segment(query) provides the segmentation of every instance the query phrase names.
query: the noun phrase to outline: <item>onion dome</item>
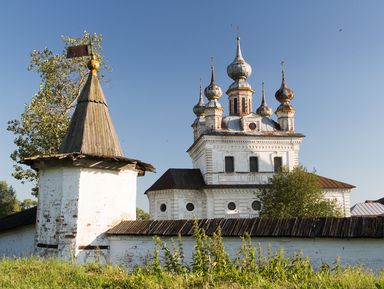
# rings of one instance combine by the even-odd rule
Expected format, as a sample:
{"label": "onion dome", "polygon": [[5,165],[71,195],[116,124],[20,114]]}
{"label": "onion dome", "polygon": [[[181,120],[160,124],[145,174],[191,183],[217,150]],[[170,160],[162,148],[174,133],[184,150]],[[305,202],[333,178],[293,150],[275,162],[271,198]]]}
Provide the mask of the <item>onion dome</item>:
{"label": "onion dome", "polygon": [[282,68],[282,80],[281,87],[277,90],[275,94],[275,98],[281,103],[288,102],[292,100],[294,96],[294,92],[287,86],[285,80],[284,65],[284,61],[281,62]]}
{"label": "onion dome", "polygon": [[197,117],[204,116],[205,106],[203,98],[202,87],[202,82],[200,78],[200,93],[199,102],[193,107],[193,111]]}
{"label": "onion dome", "polygon": [[205,95],[209,100],[218,99],[221,97],[222,93],[222,91],[220,87],[215,83],[214,76],[214,67],[212,64],[211,71],[211,81],[209,85],[205,88],[204,93]]}
{"label": "onion dome", "polygon": [[261,116],[264,117],[269,117],[273,114],[272,110],[268,105],[265,98],[265,89],[264,82],[262,82],[262,98],[261,105],[257,108],[256,113]]}
{"label": "onion dome", "polygon": [[234,80],[242,79],[246,79],[251,75],[252,71],[252,70],[251,66],[247,63],[245,61],[242,55],[240,44],[240,38],[238,35],[237,40],[237,49],[236,56],[234,60],[231,64],[227,66],[227,72],[228,76]]}

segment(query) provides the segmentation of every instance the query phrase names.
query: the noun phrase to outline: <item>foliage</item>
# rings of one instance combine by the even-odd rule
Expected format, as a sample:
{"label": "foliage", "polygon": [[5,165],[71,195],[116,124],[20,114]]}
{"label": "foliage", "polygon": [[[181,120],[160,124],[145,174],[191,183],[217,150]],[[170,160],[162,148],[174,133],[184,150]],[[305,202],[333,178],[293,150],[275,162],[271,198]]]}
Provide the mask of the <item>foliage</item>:
{"label": "foliage", "polygon": [[16,197],[16,193],[12,186],[8,186],[6,182],[4,181],[0,181],[0,217],[4,217],[5,216],[19,211],[20,209],[19,203]]}
{"label": "foliage", "polygon": [[304,167],[300,166],[290,171],[286,168],[274,174],[270,181],[270,185],[261,190],[260,198],[263,205],[261,212],[261,217],[275,217],[279,218],[296,217],[313,217],[340,216],[341,213],[337,206],[336,201],[324,199],[318,178],[314,173],[309,173]]}
{"label": "foliage", "polygon": [[[33,156],[57,153],[67,130],[71,113],[81,89],[86,80],[88,69],[86,65],[89,59],[88,57],[66,59],[66,48],[73,45],[88,44],[90,37],[89,33],[85,32],[84,35],[77,39],[69,37],[61,37],[64,43],[64,50],[60,53],[55,53],[51,50],[47,48],[40,51],[35,50],[30,53],[31,61],[29,65],[28,70],[39,74],[41,81],[38,92],[34,94],[30,103],[26,105],[20,119],[15,119],[8,122],[7,130],[13,133],[15,136],[14,142],[17,146],[16,150],[11,153],[11,159],[15,162],[13,176],[17,179],[23,182],[28,181],[36,183],[37,177],[36,172],[19,164],[19,162],[25,158]],[[102,39],[101,35],[93,34],[92,41],[95,53],[101,61],[101,67],[108,69],[99,53]],[[33,190],[33,194],[37,196],[37,186]]]}
{"label": "foliage", "polygon": [[136,220],[149,220],[150,216],[147,212],[140,208],[136,208]]}
{"label": "foliage", "polygon": [[37,206],[37,200],[29,199],[24,199],[23,201],[19,202],[20,208],[22,210],[24,210],[32,207]]}

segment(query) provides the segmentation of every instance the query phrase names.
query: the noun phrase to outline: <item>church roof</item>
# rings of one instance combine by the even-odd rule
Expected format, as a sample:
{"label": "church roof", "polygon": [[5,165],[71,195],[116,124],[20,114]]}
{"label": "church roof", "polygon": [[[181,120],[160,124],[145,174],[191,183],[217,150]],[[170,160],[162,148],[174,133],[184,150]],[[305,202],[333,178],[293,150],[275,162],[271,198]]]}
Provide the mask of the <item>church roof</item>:
{"label": "church roof", "polygon": [[24,226],[29,225],[35,224],[36,220],[37,207],[33,207],[28,209],[0,218],[0,232]]}
{"label": "church roof", "polygon": [[[158,190],[179,189],[192,189],[215,188],[260,188],[268,184],[245,184],[241,185],[237,184],[233,185],[208,185],[206,184],[202,175],[200,169],[178,169],[170,168],[145,192]],[[350,189],[355,188],[355,186],[342,182],[328,178],[317,175],[322,189]]]}
{"label": "church roof", "polygon": [[375,202],[371,202],[367,203],[358,203],[354,205],[351,209],[351,215],[354,216],[384,216],[384,205],[380,203]]}
{"label": "church roof", "polygon": [[205,186],[205,182],[201,173],[199,169],[175,169],[171,168],[166,171],[147,191],[159,190],[170,189],[199,189]]}
{"label": "church roof", "polygon": [[[384,238],[384,217],[347,217],[343,218],[331,217],[325,217],[321,218],[288,218],[284,219],[270,218],[244,218],[232,219],[228,218],[212,219],[204,219],[198,220],[198,227],[204,229],[207,235],[211,236],[221,227],[222,237],[234,237],[243,236],[246,232],[252,237],[282,237],[307,238]],[[176,236],[179,234],[183,236],[192,236],[194,231],[193,224],[195,220],[151,220],[147,221],[123,221],[108,231],[109,235],[151,236]]]}
{"label": "church roof", "polygon": [[81,153],[86,155],[90,155],[112,157],[123,157],[124,155],[120,145],[119,140],[111,119],[106,101],[100,84],[97,75],[90,73],[78,99],[76,108],[73,115],[65,138],[60,148],[59,153]]}

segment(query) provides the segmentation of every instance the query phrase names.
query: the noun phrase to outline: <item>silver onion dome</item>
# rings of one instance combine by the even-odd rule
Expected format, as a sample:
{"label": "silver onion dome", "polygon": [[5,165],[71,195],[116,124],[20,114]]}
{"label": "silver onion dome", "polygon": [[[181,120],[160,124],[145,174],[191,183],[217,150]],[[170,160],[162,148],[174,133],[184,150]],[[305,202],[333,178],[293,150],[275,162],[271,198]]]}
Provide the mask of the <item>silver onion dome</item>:
{"label": "silver onion dome", "polygon": [[222,91],[220,87],[215,83],[214,76],[214,67],[212,64],[211,71],[211,81],[209,85],[205,88],[204,93],[206,97],[210,100],[214,99],[218,99],[221,97],[222,93]]}
{"label": "silver onion dome", "polygon": [[203,98],[202,86],[202,82],[200,78],[200,87],[199,102],[193,107],[193,111],[197,117],[203,116],[204,114],[205,108],[205,104]]}
{"label": "silver onion dome", "polygon": [[237,47],[236,56],[232,63],[227,66],[227,72],[228,76],[234,80],[242,79],[246,79],[251,75],[252,71],[252,70],[251,66],[247,63],[245,61],[242,55],[240,44],[240,38],[238,35],[237,40]]}
{"label": "silver onion dome", "polygon": [[281,103],[283,103],[288,102],[292,100],[294,96],[294,91],[287,87],[285,80],[284,61],[281,62],[282,68],[282,80],[281,87],[277,90],[275,94],[275,98]]}
{"label": "silver onion dome", "polygon": [[265,98],[265,91],[264,82],[262,82],[262,100],[260,106],[257,108],[256,113],[261,116],[264,117],[270,117],[273,113],[272,109],[268,105]]}

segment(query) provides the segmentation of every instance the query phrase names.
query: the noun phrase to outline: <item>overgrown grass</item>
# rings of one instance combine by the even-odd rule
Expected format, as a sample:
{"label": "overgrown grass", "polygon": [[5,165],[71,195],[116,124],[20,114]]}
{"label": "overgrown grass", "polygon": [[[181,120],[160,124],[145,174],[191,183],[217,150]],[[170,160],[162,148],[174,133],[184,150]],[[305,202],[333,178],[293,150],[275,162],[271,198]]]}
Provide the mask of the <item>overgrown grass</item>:
{"label": "overgrown grass", "polygon": [[323,272],[319,271],[304,277],[300,275],[289,277],[282,273],[272,272],[261,274],[248,271],[242,271],[234,267],[217,273],[202,274],[197,272],[175,273],[164,271],[154,272],[147,268],[138,269],[132,273],[128,273],[121,268],[114,266],[95,264],[82,265],[70,264],[63,261],[52,259],[46,260],[34,258],[28,259],[4,259],[0,261],[0,288],[45,288],[49,289],[62,288],[354,288],[384,288],[384,274],[376,275],[358,268],[349,268]]}
{"label": "overgrown grass", "polygon": [[349,288],[353,289],[368,288],[384,289],[384,272],[374,273],[364,267],[341,267],[337,260],[331,265],[324,264],[317,271],[311,264],[309,259],[304,257],[299,253],[291,257],[285,257],[283,251],[273,252],[270,249],[263,253],[261,246],[253,245],[249,236],[245,236],[241,247],[236,258],[231,259],[224,248],[220,231],[210,238],[195,224],[194,236],[196,245],[192,257],[192,262],[186,263],[184,256],[183,244],[180,236],[169,245],[158,238],[154,238],[156,245],[152,259],[146,265],[128,273],[121,267],[96,263],[81,265],[62,261],[55,259],[41,259],[37,258],[21,259],[0,259],[0,288],[111,288]]}

